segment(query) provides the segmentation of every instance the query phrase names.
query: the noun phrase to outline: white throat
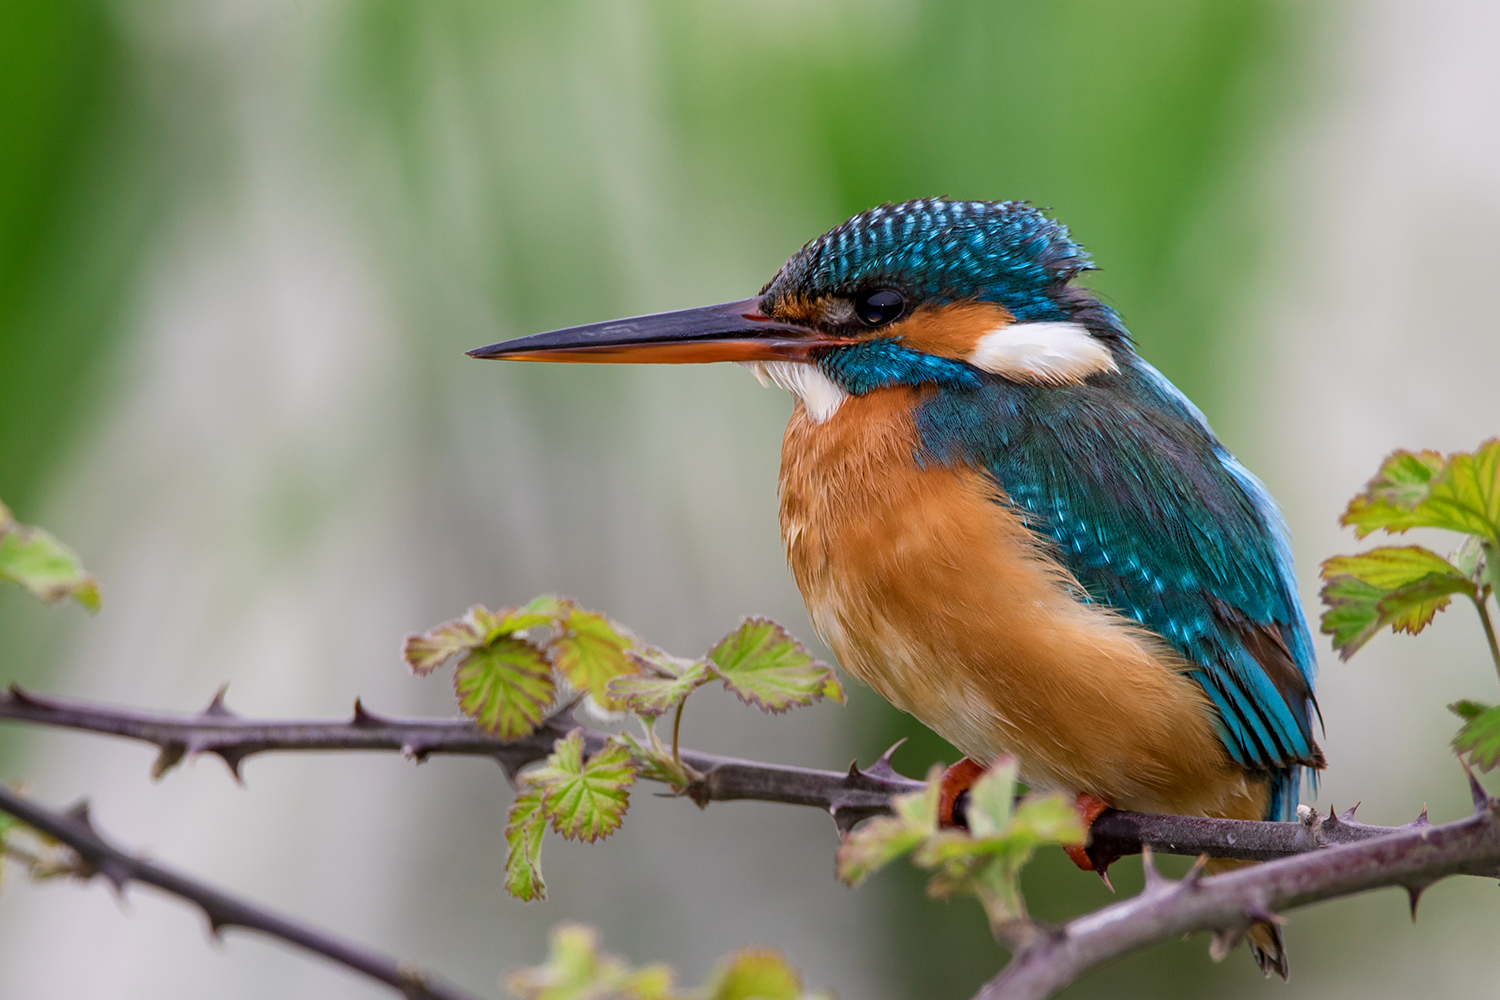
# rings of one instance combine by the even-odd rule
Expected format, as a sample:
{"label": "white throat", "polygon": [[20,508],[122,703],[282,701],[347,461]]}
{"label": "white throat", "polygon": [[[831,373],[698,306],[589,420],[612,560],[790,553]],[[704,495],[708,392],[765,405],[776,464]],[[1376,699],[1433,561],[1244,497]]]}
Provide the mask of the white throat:
{"label": "white throat", "polygon": [[814,423],[822,423],[834,414],[849,396],[814,365],[790,361],[743,362],[764,386],[775,385],[790,392],[801,401],[810,420]]}

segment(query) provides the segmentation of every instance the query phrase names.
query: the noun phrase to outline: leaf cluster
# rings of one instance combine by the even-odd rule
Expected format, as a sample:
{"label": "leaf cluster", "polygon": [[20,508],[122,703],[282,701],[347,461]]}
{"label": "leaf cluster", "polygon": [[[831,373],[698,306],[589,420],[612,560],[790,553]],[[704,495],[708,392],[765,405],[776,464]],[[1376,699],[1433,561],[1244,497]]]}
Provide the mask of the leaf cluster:
{"label": "leaf cluster", "polygon": [[[691,692],[716,679],[745,703],[775,714],[825,698],[843,701],[845,696],[831,668],[817,660],[781,626],[765,618],[748,618],[699,659],[680,658],[644,643],[620,625],[563,597],[543,596],[521,607],[491,611],[477,605],[462,616],[405,639],[403,656],[412,670],[422,676],[457,658],[454,685],[459,709],[481,728],[503,739],[518,739],[536,731],[553,712],[562,684],[585,694],[606,710],[634,714],[642,725],[642,736],[619,733],[590,755],[578,730],[557,741],[546,762],[521,774],[507,825],[506,888],[525,900],[546,897],[540,866],[541,841],[547,825],[566,838],[593,842],[615,832],[628,808],[630,787],[640,775],[666,782],[679,794],[703,777],[681,761],[678,738],[683,707]],[[670,745],[664,744],[654,731],[657,718],[674,712]]]}
{"label": "leaf cluster", "polygon": [[722,961],[698,989],[684,992],[676,988],[673,970],[660,962],[634,969],[622,958],[600,951],[597,931],[585,925],[566,923],[555,926],[551,932],[549,954],[545,964],[512,972],[506,984],[512,994],[524,1000],[832,1000],[825,994],[804,994],[799,974],[778,951],[770,949],[741,949]]}
{"label": "leaf cluster", "polygon": [[54,603],[70,598],[91,612],[98,612],[100,605],[98,581],[85,571],[77,554],[45,529],[20,525],[5,505],[0,502],[0,579],[17,583],[45,602]]}
{"label": "leaf cluster", "polygon": [[[1490,599],[1500,588],[1500,437],[1484,441],[1474,452],[1397,451],[1387,457],[1363,491],[1352,500],[1340,520],[1362,538],[1378,530],[1397,535],[1413,528],[1434,528],[1461,533],[1465,538],[1447,557],[1420,545],[1382,546],[1359,554],[1332,557],[1322,564],[1324,614],[1320,625],[1346,661],[1384,627],[1396,632],[1420,633],[1457,595],[1467,597],[1477,609],[1498,672],[1500,652],[1489,610]],[[1465,721],[1452,745],[1486,771],[1500,764],[1500,708],[1464,700],[1449,707]]]}
{"label": "leaf cluster", "polygon": [[946,898],[961,892],[977,897],[997,938],[1008,939],[1028,921],[1019,885],[1019,873],[1038,847],[1045,844],[1082,845],[1087,833],[1072,803],[1063,794],[1029,795],[1017,801],[1017,765],[1013,757],[1001,757],[969,788],[968,830],[940,827],[938,820],[940,768],[933,768],[924,790],[895,798],[893,816],[873,818],[846,836],[837,855],[838,877],[854,886],[875,871],[901,856],[909,856],[916,866],[933,873],[927,889],[930,895]]}

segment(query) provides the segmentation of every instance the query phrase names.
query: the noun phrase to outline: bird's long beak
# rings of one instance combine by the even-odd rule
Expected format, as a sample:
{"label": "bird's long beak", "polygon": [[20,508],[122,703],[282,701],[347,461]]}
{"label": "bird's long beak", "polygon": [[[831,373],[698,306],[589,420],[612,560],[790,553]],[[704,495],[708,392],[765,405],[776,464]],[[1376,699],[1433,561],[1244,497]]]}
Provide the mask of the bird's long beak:
{"label": "bird's long beak", "polygon": [[729,361],[806,360],[814,347],[853,342],[833,337],[809,327],[774,319],[760,312],[760,297],[735,302],[572,327],[518,338],[469,351],[471,358],[584,363],[695,363]]}

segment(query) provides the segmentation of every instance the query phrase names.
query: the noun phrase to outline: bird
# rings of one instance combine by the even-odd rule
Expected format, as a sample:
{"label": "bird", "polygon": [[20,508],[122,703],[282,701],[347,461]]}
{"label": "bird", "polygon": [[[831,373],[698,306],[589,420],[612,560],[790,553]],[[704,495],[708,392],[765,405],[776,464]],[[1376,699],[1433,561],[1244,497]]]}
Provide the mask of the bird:
{"label": "bird", "polygon": [[[585,363],[739,363],[795,398],[782,446],[778,495],[784,552],[815,629],[845,669],[966,755],[943,776],[944,820],[961,824],[964,790],[997,755],[1012,754],[1026,786],[1074,793],[1086,822],[1106,808],[1239,819],[1291,819],[1305,772],[1313,782],[1326,761],[1313,736],[1315,651],[1299,602],[1287,525],[1266,487],[1219,442],[1199,408],[1138,353],[1119,313],[1080,280],[1095,264],[1066,226],[1026,201],[965,201],[929,198],[869,208],[805,244],[754,297],[739,301],[579,326],[508,340],[468,352],[476,358]],[[1263,920],[1245,936],[1263,973],[1288,975],[1280,928]],[[1069,851],[1082,868],[1093,867],[1085,850]]]}

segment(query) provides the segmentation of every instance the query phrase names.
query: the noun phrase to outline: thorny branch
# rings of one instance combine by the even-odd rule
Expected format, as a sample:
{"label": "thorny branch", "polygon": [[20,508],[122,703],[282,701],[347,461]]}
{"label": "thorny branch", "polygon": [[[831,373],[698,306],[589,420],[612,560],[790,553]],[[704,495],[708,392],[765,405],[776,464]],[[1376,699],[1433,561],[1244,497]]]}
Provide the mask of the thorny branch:
{"label": "thorny branch", "polygon": [[[1262,865],[1204,879],[1199,865],[1181,883],[1164,880],[1147,858],[1148,888],[1140,895],[1057,927],[1034,927],[1013,943],[1016,957],[974,1000],[1028,1000],[1049,996],[1087,970],[1145,945],[1200,930],[1213,931],[1218,954],[1237,941],[1252,920],[1268,919],[1278,911],[1384,886],[1406,886],[1413,900],[1433,881],[1458,873],[1500,878],[1500,826],[1495,803],[1473,782],[1477,814],[1459,822],[1432,827],[1425,814],[1402,828],[1356,823],[1352,809],[1340,816],[1305,813],[1301,822],[1261,822],[1106,811],[1092,825],[1090,850],[1100,871],[1120,857],[1142,851],[1265,861]],[[0,697],[0,719],[121,736],[155,745],[160,751],[152,772],[158,776],[186,757],[208,753],[221,757],[238,779],[244,759],[258,753],[300,751],[397,751],[419,762],[437,754],[491,757],[511,776],[550,753],[556,740],[577,727],[568,711],[560,712],[523,739],[504,741],[486,735],[467,719],[398,718],[375,715],[358,702],[347,720],[268,720],[239,717],[225,707],[222,689],[205,710],[196,714],[150,712],[33,695],[14,686]],[[680,760],[701,775],[682,792],[702,807],[711,801],[754,800],[813,806],[830,812],[842,832],[871,816],[890,812],[892,797],[921,788],[923,783],[898,774],[890,763],[895,746],[868,768],[838,772],[762,763],[683,750]],[[583,727],[587,752],[600,750],[610,734]],[[450,997],[424,981],[415,997]],[[275,932],[244,920],[217,920],[210,909],[210,920],[218,926],[235,923]],[[108,878],[110,870],[84,857]],[[152,882],[131,870],[126,877]]]}
{"label": "thorny branch", "polygon": [[[225,706],[222,688],[205,710],[196,714],[150,712],[32,694],[12,685],[8,693],[0,693],[0,718],[106,734],[147,742],[160,748],[152,773],[159,776],[189,755],[213,754],[221,758],[239,780],[244,760],[257,753],[303,751],[396,751],[420,762],[433,755],[485,756],[495,759],[512,779],[527,764],[545,759],[556,740],[576,727],[568,713],[561,713],[524,738],[507,742],[487,735],[466,719],[398,718],[373,714],[357,701],[348,720],[266,720],[237,716]],[[1268,860],[1386,835],[1400,829],[1356,823],[1350,816],[1313,828],[1304,824],[1216,819],[1107,811],[1093,823],[1090,849],[1101,872],[1110,862],[1149,847],[1160,853]],[[890,764],[893,747],[871,767],[840,772],[764,763],[683,750],[680,759],[701,775],[684,793],[702,807],[712,801],[755,800],[810,806],[829,811],[842,831],[871,816],[889,812],[892,796],[921,789],[922,782],[898,774]],[[582,732],[590,754],[602,747],[609,734],[585,727]]]}
{"label": "thorny branch", "polygon": [[32,828],[68,846],[78,857],[77,875],[84,878],[102,876],[120,893],[130,881],[148,884],[196,905],[205,915],[215,936],[230,926],[254,930],[326,958],[394,988],[410,1000],[477,1000],[476,995],[441,982],[414,966],[263,909],[154,862],[128,854],[104,839],[92,824],[86,803],[81,802],[65,813],[55,812],[0,784],[0,809]]}
{"label": "thorny branch", "polygon": [[[1218,958],[1235,945],[1253,921],[1278,920],[1277,913],[1317,901],[1392,886],[1406,887],[1414,920],[1420,893],[1437,880],[1455,874],[1493,875],[1500,862],[1500,802],[1487,796],[1470,774],[1476,812],[1468,818],[1437,826],[1429,825],[1425,814],[1390,835],[1333,850],[1282,859],[1204,879],[1200,863],[1182,881],[1167,880],[1157,872],[1149,856],[1145,859],[1146,887],[1140,895],[1078,918],[1058,928],[1044,929],[1030,944],[1018,948],[1011,962],[975,996],[974,1000],[1040,1000],[1057,992],[1084,972],[1144,946],[1205,929],[1215,934],[1211,952]],[[1303,824],[1311,831],[1344,821],[1310,815]]]}

